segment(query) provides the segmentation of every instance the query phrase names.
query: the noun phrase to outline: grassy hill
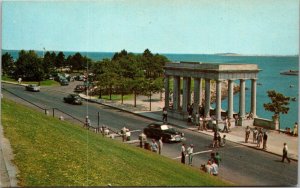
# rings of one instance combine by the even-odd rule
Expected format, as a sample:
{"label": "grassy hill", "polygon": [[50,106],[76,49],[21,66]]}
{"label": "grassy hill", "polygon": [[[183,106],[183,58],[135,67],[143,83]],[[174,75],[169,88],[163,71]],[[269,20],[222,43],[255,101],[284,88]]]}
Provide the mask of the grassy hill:
{"label": "grassy hill", "polygon": [[20,186],[106,186],[110,184],[113,186],[227,186],[231,184],[225,182],[216,177],[203,173],[199,170],[145,150],[116,141],[85,130],[81,127],[71,123],[58,120],[8,100],[3,98],[2,103],[2,123],[4,130],[5,137],[9,139],[15,155],[14,162],[20,171],[18,177]]}

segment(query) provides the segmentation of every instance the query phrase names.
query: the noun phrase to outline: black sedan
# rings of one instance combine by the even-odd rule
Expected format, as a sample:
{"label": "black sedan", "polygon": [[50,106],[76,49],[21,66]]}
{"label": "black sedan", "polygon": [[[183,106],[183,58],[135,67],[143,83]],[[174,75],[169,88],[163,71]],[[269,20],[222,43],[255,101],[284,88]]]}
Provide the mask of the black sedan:
{"label": "black sedan", "polygon": [[176,130],[168,125],[163,123],[164,122],[154,122],[150,124],[145,128],[144,129],[144,134],[148,136],[147,137],[158,139],[162,137],[162,141],[165,142],[179,142],[183,140],[184,140],[184,134]]}
{"label": "black sedan", "polygon": [[81,105],[82,103],[82,101],[79,95],[75,94],[69,94],[68,96],[63,98],[65,100],[63,101],[67,103]]}

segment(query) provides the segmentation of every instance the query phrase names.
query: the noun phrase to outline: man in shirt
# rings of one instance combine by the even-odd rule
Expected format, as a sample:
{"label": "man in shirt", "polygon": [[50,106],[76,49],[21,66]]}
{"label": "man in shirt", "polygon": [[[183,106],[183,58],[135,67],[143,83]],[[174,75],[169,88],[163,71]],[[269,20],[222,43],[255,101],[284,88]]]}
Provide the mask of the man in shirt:
{"label": "man in shirt", "polygon": [[288,157],[288,148],[286,143],[284,143],[283,152],[282,161],[280,162],[284,162],[285,158],[287,159],[290,164],[290,159]]}
{"label": "man in shirt", "polygon": [[181,147],[181,163],[185,164],[185,156],[186,150],[184,142]]}
{"label": "man in shirt", "polygon": [[213,161],[213,162],[211,166],[211,174],[213,174],[215,176],[219,175],[218,174],[218,166],[214,160]]}
{"label": "man in shirt", "polygon": [[187,151],[189,159],[189,163],[188,164],[192,166],[192,162],[193,152],[193,144],[191,144],[187,149]]}

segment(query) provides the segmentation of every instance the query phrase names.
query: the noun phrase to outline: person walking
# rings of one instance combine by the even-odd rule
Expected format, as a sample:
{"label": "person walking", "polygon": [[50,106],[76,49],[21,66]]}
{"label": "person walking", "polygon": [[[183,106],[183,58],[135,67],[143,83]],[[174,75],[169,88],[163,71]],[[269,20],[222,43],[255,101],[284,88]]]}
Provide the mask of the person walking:
{"label": "person walking", "polygon": [[229,118],[225,117],[224,122],[224,128],[222,132],[228,132],[226,133],[230,132],[228,130],[228,119]]}
{"label": "person walking", "polygon": [[281,162],[284,162],[285,159],[289,160],[288,161],[288,163],[290,163],[290,159],[288,157],[288,147],[286,143],[284,143],[283,152],[283,154]]}
{"label": "person walking", "polygon": [[267,144],[267,142],[268,136],[267,131],[266,130],[263,134],[263,149],[266,150],[267,149],[267,145],[266,147]]}
{"label": "person walking", "polygon": [[188,157],[189,159],[189,163],[188,164],[192,166],[192,162],[193,152],[193,144],[189,144],[191,145],[187,148]]}
{"label": "person walking", "polygon": [[156,143],[155,139],[152,139],[151,147],[151,151],[157,153],[158,147],[157,143]]}
{"label": "person walking", "polygon": [[[139,136],[140,143],[140,147],[143,148],[146,141],[147,140],[147,136],[142,132]],[[123,141],[124,143],[124,140]]]}
{"label": "person walking", "polygon": [[262,129],[261,127],[258,133],[257,140],[257,146],[259,149],[262,141],[263,136]]}
{"label": "person walking", "polygon": [[163,122],[167,122],[167,118],[168,114],[167,116],[167,110],[165,106],[163,109]]}
{"label": "person walking", "polygon": [[158,153],[161,154],[162,148],[163,146],[162,137],[161,137],[158,142]]}
{"label": "person walking", "polygon": [[185,164],[185,156],[186,150],[184,142],[181,147],[181,163]]}
{"label": "person walking", "polygon": [[248,143],[248,140],[250,135],[250,131],[251,131],[249,126],[247,126],[245,132],[245,143]]}
{"label": "person walking", "polygon": [[253,143],[257,143],[257,139],[258,133],[257,127],[256,126],[253,130]]}
{"label": "person walking", "polygon": [[126,134],[127,128],[125,126],[121,129],[122,141],[125,142],[126,140]]}
{"label": "person walking", "polygon": [[88,128],[92,125],[91,124],[90,120],[88,116],[86,116],[85,123],[84,124],[84,128]]}

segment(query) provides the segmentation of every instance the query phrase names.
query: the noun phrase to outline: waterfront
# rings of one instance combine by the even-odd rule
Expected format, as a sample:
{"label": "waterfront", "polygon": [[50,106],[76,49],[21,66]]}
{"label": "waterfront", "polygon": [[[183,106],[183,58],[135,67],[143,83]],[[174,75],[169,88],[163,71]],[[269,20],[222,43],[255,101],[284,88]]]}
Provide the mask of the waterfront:
{"label": "waterfront", "polygon": [[[259,69],[261,70],[258,76],[257,95],[257,114],[259,117],[271,119],[273,114],[264,110],[263,105],[271,100],[267,96],[267,90],[275,90],[285,95],[285,96],[296,97],[296,101],[290,101],[290,110],[288,114],[281,115],[281,128],[289,127],[293,127],[294,123],[298,120],[298,91],[299,87],[298,80],[298,76],[283,75],[279,73],[286,70],[298,70],[298,56],[248,56],[226,55],[214,55],[192,54],[161,54],[166,56],[171,62],[187,61],[215,63],[231,63],[238,64],[236,63],[249,64],[258,64]],[[85,55],[95,61],[99,61],[105,58],[111,58],[114,53],[112,52],[80,52],[83,56]],[[246,90],[246,112],[250,111],[250,90]],[[239,93],[234,96],[234,111],[238,112]],[[18,51],[7,51],[16,59],[18,55]],[[225,99],[222,103],[222,109],[227,110],[227,100]],[[74,54],[76,52],[63,52],[66,56]],[[246,83],[246,88],[251,88],[249,79]],[[41,51],[36,51],[41,57],[44,52]],[[5,49],[2,53],[6,53]],[[236,81],[237,85],[240,82]]]}

